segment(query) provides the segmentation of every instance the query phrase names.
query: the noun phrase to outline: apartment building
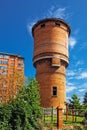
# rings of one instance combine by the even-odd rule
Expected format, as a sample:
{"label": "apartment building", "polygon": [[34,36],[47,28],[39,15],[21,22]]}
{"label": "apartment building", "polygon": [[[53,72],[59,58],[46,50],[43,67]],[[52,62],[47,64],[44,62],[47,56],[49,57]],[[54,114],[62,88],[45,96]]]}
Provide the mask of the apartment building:
{"label": "apartment building", "polygon": [[1,53],[0,51],[0,102],[4,102],[4,103],[8,102],[10,98],[14,97],[17,92],[22,86],[23,81],[24,77],[24,58],[19,55],[5,53]]}

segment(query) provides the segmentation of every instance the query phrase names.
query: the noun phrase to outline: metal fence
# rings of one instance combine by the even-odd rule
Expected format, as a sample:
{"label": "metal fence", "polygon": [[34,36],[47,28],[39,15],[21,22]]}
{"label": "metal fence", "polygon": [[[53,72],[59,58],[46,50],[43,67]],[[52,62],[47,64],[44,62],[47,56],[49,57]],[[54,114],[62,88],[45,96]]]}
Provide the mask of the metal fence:
{"label": "metal fence", "polygon": [[43,120],[45,125],[52,125],[57,126],[57,109],[52,107],[53,108],[43,108]]}
{"label": "metal fence", "polygon": [[77,123],[75,122],[79,123],[82,123],[84,119],[84,110],[78,109],[65,109],[67,110],[63,110],[63,121],[67,123],[67,122],[70,123]]}
{"label": "metal fence", "polygon": [[[85,115],[84,110],[78,109],[63,109],[65,110],[61,109],[61,111],[62,113],[59,112],[60,110],[57,106],[57,108],[52,108],[54,107],[50,108],[43,108],[43,119],[44,125],[49,126],[55,126],[60,127],[60,125],[62,126],[63,123],[64,124],[69,124],[67,125],[71,124],[74,125],[75,123],[78,124],[76,123],[81,124],[87,125],[87,123],[85,124],[84,123],[86,122],[83,122],[85,118],[84,118],[85,116],[84,117],[84,113]],[[62,124],[61,124],[61,121],[62,123]]]}

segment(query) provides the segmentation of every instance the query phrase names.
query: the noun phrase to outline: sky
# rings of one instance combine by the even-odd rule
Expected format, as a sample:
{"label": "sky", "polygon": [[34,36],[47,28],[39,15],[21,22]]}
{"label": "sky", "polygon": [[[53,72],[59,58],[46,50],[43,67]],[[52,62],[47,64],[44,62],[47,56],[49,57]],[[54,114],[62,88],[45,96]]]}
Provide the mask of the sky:
{"label": "sky", "polygon": [[67,101],[73,94],[77,94],[81,100],[82,102],[85,91],[86,93],[87,91],[87,0],[36,0],[0,0],[0,52],[10,53],[15,54],[21,54],[21,56],[25,58],[25,76],[31,77],[35,77],[36,71],[34,67],[33,66],[32,60],[33,56],[34,43],[31,31],[31,29],[34,23],[35,23],[39,20],[46,18],[53,18],[53,17],[65,19],[64,20],[70,25],[71,29],[71,34],[69,38],[69,56],[70,62],[69,60],[69,65],[66,71],[66,83]]}

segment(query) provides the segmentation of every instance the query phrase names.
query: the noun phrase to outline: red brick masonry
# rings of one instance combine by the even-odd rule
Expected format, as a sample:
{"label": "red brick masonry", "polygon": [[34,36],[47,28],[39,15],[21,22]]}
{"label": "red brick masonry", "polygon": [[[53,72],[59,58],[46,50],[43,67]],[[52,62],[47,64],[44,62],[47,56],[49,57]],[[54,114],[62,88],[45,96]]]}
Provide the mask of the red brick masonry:
{"label": "red brick masonry", "polygon": [[[49,19],[45,19],[38,22],[33,26],[32,31],[34,39],[34,54],[33,63],[36,68],[36,78],[40,85],[41,107],[49,107],[53,106],[55,107],[59,106],[63,108],[65,107],[64,101],[65,103],[66,99],[66,67],[67,67],[69,62],[68,55],[68,37],[70,34],[70,28],[66,22],[60,19],[50,18]],[[53,87],[56,87],[57,89],[56,95],[53,95]]]}

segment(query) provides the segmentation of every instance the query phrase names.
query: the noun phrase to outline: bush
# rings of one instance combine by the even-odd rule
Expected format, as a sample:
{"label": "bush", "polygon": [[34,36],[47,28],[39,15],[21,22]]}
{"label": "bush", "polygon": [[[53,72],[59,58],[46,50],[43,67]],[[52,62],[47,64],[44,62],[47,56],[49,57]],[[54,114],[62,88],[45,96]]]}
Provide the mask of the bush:
{"label": "bush", "polygon": [[0,130],[41,130],[41,125],[42,125],[40,120],[42,120],[42,110],[40,106],[40,100],[39,91],[39,87],[35,79],[32,79],[28,82],[30,83],[23,88],[22,89],[16,96],[15,98],[11,100],[8,104],[0,104]]}

